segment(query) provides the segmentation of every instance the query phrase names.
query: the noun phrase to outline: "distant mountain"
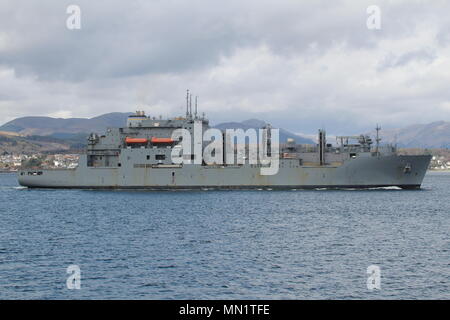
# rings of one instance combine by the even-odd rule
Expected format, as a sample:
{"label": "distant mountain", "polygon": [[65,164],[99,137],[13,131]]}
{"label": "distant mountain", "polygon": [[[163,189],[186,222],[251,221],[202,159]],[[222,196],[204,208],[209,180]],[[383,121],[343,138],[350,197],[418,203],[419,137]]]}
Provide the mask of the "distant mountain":
{"label": "distant mountain", "polygon": [[63,137],[65,133],[67,138],[71,134],[76,134],[93,132],[101,132],[105,131],[107,127],[116,127],[123,126],[126,122],[127,117],[132,113],[109,113],[100,116],[88,119],[84,118],[71,118],[65,119],[61,118],[41,117],[24,117],[13,120],[1,126],[0,131],[5,131],[14,132],[24,136],[35,135],[43,136],[54,135]]}
{"label": "distant mountain", "polygon": [[[24,136],[49,136],[63,140],[75,140],[80,141],[85,140],[85,135],[91,132],[103,133],[109,127],[120,127],[125,125],[127,118],[131,113],[110,113],[89,119],[83,118],[71,118],[65,119],[61,118],[41,117],[26,117],[18,118],[0,126],[0,131],[10,132]],[[267,122],[257,119],[251,119],[240,122],[230,122],[218,124],[215,128],[224,129],[236,129],[240,128],[246,130],[250,128],[262,128]],[[293,138],[298,144],[315,144],[312,140],[295,134],[280,128],[280,141],[284,142],[289,138]]]}
{"label": "distant mountain", "polygon": [[255,128],[261,128],[267,124],[265,121],[257,119],[250,119],[240,122],[244,125]]}
{"label": "distant mountain", "polygon": [[[442,121],[438,121],[427,124],[415,124],[402,128],[381,130],[380,135],[382,139],[381,143],[397,143],[398,147],[411,148],[450,148],[450,122]],[[371,132],[371,136],[375,136],[375,132]]]}
{"label": "distant mountain", "polygon": [[0,155],[11,154],[30,154],[47,152],[51,153],[62,152],[66,152],[70,150],[80,150],[80,144],[72,144],[68,141],[65,141],[48,137],[32,136],[26,137],[2,133],[0,136]]}
{"label": "distant mountain", "polygon": [[[268,124],[264,121],[256,119],[251,119],[240,122],[226,122],[213,126],[221,130],[230,129],[241,129],[246,130],[251,129],[259,129]],[[280,143],[285,143],[288,138],[291,138],[295,140],[297,144],[315,144],[315,142],[308,138],[301,136],[280,128],[279,131],[280,137]]]}
{"label": "distant mountain", "polygon": [[[4,141],[16,141],[25,148],[25,140],[35,145],[37,141],[47,149],[51,147],[62,148],[82,148],[86,142],[86,136],[91,132],[103,133],[109,127],[120,127],[125,125],[127,118],[131,113],[119,113],[115,112],[102,115],[88,119],[84,118],[71,118],[67,119],[46,117],[26,117],[18,118],[0,126],[0,135]],[[415,124],[402,128],[381,130],[382,143],[397,143],[398,147],[411,148],[450,148],[450,122],[444,121],[438,121],[427,124]],[[250,119],[240,122],[227,122],[218,124],[214,127],[222,130],[227,129],[241,129],[246,130],[252,128],[257,129],[267,125],[265,121],[257,119]],[[310,137],[296,134],[280,128],[280,142],[284,142],[290,137],[300,144],[316,144]],[[370,136],[375,136],[375,132],[370,132]],[[40,148],[32,147],[33,151]]]}

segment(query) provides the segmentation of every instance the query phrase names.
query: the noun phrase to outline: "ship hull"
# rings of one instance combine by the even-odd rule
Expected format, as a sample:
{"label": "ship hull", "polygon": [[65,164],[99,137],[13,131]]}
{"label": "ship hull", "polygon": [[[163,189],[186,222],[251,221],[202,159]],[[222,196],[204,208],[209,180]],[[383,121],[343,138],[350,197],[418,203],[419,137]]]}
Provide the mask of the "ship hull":
{"label": "ship hull", "polygon": [[281,161],[278,173],[274,175],[261,175],[259,166],[246,164],[239,166],[204,166],[198,165],[168,166],[138,166],[124,162],[123,167],[87,167],[81,159],[80,164],[76,169],[36,170],[22,170],[17,173],[20,185],[32,188],[66,188],[89,189],[189,189],[203,188],[226,189],[257,189],[261,188],[280,189],[350,188],[367,188],[396,186],[405,189],[419,189],[431,159],[430,155],[410,156],[393,155],[383,156],[375,156],[371,155],[348,160],[338,165],[310,166],[302,165],[297,161]]}

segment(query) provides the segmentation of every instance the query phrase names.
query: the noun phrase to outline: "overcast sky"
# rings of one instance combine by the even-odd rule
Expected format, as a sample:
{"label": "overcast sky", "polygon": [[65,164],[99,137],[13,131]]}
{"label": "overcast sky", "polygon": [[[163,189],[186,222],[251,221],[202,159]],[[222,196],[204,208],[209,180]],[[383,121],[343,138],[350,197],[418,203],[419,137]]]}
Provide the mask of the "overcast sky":
{"label": "overcast sky", "polygon": [[[184,113],[185,92],[188,88],[199,97],[200,110],[206,112],[212,123],[259,118],[295,132],[312,133],[319,127],[325,127],[331,134],[365,132],[379,123],[386,128],[450,119],[450,1],[360,1],[312,1],[256,0],[222,1],[204,0],[174,1],[168,0],[146,1],[42,1],[2,0],[0,4],[0,124],[21,116],[35,115],[59,117],[90,117],[109,112],[143,110],[152,115],[176,116]],[[67,8],[71,3],[81,7],[81,30],[69,30],[66,26]],[[369,30],[365,24],[368,18],[367,7],[376,4],[381,10],[381,30]]]}

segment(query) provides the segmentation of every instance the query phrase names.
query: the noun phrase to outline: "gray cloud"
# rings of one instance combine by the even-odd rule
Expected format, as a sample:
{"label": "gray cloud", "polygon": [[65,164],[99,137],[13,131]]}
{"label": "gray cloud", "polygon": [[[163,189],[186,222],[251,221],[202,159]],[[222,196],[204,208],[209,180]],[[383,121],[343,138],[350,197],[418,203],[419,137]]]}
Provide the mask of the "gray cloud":
{"label": "gray cloud", "polygon": [[[241,120],[248,117],[261,117],[298,132],[314,132],[316,127],[324,126],[335,132],[350,132],[371,128],[376,122],[391,126],[398,126],[450,117],[450,96],[445,85],[450,79],[446,68],[450,68],[449,22],[446,15],[450,7],[444,0],[427,4],[422,1],[378,1],[382,12],[382,29],[378,31],[366,29],[366,7],[374,3],[367,1],[201,1],[6,1],[0,5],[0,120],[6,121],[23,115],[92,116],[111,111],[131,111],[139,106],[154,114],[175,115],[182,112],[184,90],[189,87],[200,95],[201,106],[216,122],[226,120]],[[82,30],[70,31],[65,26],[68,4],[78,4],[82,11]]]}
{"label": "gray cloud", "polygon": [[384,69],[404,66],[412,62],[416,61],[428,63],[432,63],[437,57],[435,53],[428,50],[414,50],[416,51],[407,52],[399,56],[395,56],[395,55],[391,53],[386,56],[384,60],[380,64],[378,70],[381,71]]}

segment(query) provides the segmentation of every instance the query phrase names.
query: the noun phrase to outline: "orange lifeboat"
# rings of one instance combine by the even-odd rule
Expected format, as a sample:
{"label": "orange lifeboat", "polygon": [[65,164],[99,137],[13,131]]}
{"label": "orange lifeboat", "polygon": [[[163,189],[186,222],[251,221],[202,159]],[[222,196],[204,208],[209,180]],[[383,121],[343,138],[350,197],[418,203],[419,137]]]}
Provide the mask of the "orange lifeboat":
{"label": "orange lifeboat", "polygon": [[127,145],[128,144],[134,144],[138,143],[139,144],[143,144],[148,142],[148,139],[144,138],[134,138],[126,137],[125,141]]}
{"label": "orange lifeboat", "polygon": [[152,137],[151,139],[151,143],[173,143],[174,141],[173,139],[169,138],[162,138]]}

